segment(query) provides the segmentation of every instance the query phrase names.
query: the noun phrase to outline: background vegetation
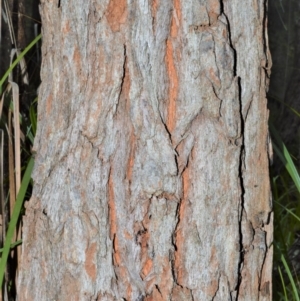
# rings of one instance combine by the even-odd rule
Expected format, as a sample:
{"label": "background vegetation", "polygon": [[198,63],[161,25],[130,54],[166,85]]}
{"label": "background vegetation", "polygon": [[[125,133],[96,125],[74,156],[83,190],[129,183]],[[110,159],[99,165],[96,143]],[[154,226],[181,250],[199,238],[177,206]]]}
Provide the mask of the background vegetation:
{"label": "background vegetation", "polygon": [[268,95],[270,111],[270,126],[274,152],[274,161],[270,171],[274,204],[274,255],[273,300],[300,300],[300,285],[299,281],[300,271],[300,203],[299,159],[300,151],[299,145],[300,131],[300,37],[300,0],[271,0],[269,4],[269,24],[268,28],[270,47],[273,63],[270,87]]}
{"label": "background vegetation", "polygon": [[40,23],[37,0],[0,0],[1,15],[0,24],[0,251],[1,255],[0,268],[0,286],[3,290],[0,294],[0,300],[15,300],[16,286],[16,281],[18,273],[18,266],[21,250],[20,246],[22,242],[21,231],[21,222],[24,211],[23,203],[30,198],[32,186],[30,180],[33,163],[31,150],[36,129],[37,90],[40,83],[39,71],[41,62],[40,57]]}

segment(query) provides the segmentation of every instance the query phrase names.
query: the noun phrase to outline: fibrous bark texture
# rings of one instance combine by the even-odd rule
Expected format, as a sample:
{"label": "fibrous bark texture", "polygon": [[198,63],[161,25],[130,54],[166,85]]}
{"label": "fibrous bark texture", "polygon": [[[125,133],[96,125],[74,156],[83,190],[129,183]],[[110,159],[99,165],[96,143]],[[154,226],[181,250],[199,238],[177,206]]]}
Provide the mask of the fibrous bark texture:
{"label": "fibrous bark texture", "polygon": [[81,0],[41,1],[43,43],[42,85],[40,90],[38,129],[35,145],[36,152],[33,196],[27,205],[24,226],[23,260],[19,280],[19,300],[113,300],[152,301],[167,300],[178,301],[271,300],[272,234],[272,222],[268,166],[268,139],[266,97],[268,64],[266,26],[266,1],[170,0]]}

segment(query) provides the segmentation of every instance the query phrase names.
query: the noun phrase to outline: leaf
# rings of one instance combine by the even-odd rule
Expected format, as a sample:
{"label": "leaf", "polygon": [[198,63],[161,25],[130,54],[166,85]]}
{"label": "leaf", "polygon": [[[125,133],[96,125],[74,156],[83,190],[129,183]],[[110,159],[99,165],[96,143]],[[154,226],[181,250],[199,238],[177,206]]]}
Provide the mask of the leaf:
{"label": "leaf", "polygon": [[283,254],[281,256],[281,260],[283,264],[288,276],[291,283],[295,298],[295,300],[300,301],[298,293],[295,282],[293,278],[292,274],[288,265]]}
{"label": "leaf", "polygon": [[0,94],[2,94],[2,87],[5,81],[8,77],[10,73],[14,68],[27,53],[41,38],[42,36],[40,33],[18,56],[8,69],[3,76],[0,81]]}
{"label": "leaf", "polygon": [[9,225],[6,237],[2,255],[0,263],[0,287],[2,287],[5,270],[6,265],[11,246],[11,241],[14,234],[14,233],[20,213],[26,192],[31,179],[31,175],[34,163],[34,162],[33,158],[31,158],[27,166],[24,176],[23,176],[21,185],[17,197],[12,216]]}
{"label": "leaf", "polygon": [[276,153],[285,166],[293,181],[296,186],[299,193],[300,193],[300,179],[299,174],[294,164],[290,154],[285,145],[279,136],[277,132],[272,124],[270,124],[270,128],[272,135],[275,139],[277,143],[276,145],[273,141],[273,147]]}

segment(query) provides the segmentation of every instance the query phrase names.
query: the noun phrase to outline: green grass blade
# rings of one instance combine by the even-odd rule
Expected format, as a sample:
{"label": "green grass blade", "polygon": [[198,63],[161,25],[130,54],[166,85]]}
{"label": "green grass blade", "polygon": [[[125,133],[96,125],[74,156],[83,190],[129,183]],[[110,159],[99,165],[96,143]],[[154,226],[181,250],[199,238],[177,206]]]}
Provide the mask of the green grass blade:
{"label": "green grass blade", "polygon": [[278,201],[273,201],[283,208],[290,214],[293,216],[300,222],[300,217],[294,213],[289,209],[285,206],[281,205]]}
{"label": "green grass blade", "polygon": [[[21,244],[22,243],[22,239],[20,240],[19,240],[15,242],[10,245],[10,249],[11,249]],[[0,248],[0,252],[1,254],[4,250],[4,248]]]}
{"label": "green grass blade", "polygon": [[2,255],[0,263],[0,287],[2,287],[5,270],[6,265],[8,256],[10,251],[11,243],[20,213],[29,182],[30,184],[32,170],[33,168],[34,162],[33,158],[31,158],[28,164],[24,175],[22,181],[17,197],[12,216],[9,225],[6,237]]}
{"label": "green grass blade", "polygon": [[[295,109],[280,99],[274,95],[270,94],[268,94],[271,98],[278,102],[282,104],[292,111],[296,116],[300,117],[300,112],[299,112]],[[293,69],[299,70],[300,72],[300,69],[292,68]]]}
{"label": "green grass blade", "polygon": [[0,95],[2,92],[2,87],[5,81],[8,77],[10,73],[14,68],[26,54],[41,38],[42,37],[40,33],[26,48],[22,51],[8,69],[0,80]]}
{"label": "green grass blade", "polygon": [[272,124],[270,124],[270,128],[272,135],[275,139],[280,147],[279,147],[274,143],[273,142],[273,147],[276,153],[285,166],[293,181],[296,186],[299,193],[300,193],[300,179],[299,174],[294,164],[289,152],[286,147],[285,145],[280,138]]}
{"label": "green grass blade", "polygon": [[280,277],[283,288],[285,299],[287,301],[288,301],[286,289],[286,287],[283,276],[281,270],[280,266],[279,265],[278,270]]}
{"label": "green grass blade", "polygon": [[298,293],[295,282],[293,278],[292,274],[288,265],[283,254],[281,256],[281,260],[283,264],[289,278],[290,282],[291,283],[295,298],[296,301],[300,301]]}

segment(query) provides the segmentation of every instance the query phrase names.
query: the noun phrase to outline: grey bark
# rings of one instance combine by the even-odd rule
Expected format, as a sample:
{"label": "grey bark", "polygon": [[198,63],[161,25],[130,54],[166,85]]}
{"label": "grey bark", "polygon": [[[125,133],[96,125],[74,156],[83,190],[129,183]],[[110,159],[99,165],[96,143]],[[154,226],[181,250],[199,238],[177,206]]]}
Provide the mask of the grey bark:
{"label": "grey bark", "polygon": [[26,207],[22,265],[19,280],[19,300],[221,300],[271,300],[272,242],[273,231],[268,166],[268,138],[266,98],[269,62],[266,28],[266,1],[225,1],[211,0],[203,1],[158,0],[134,1],[129,0],[91,1],[75,0],[58,2],[45,0],[40,2],[43,22],[43,50],[42,83],[39,96],[38,131],[34,147],[36,152],[33,195]]}

